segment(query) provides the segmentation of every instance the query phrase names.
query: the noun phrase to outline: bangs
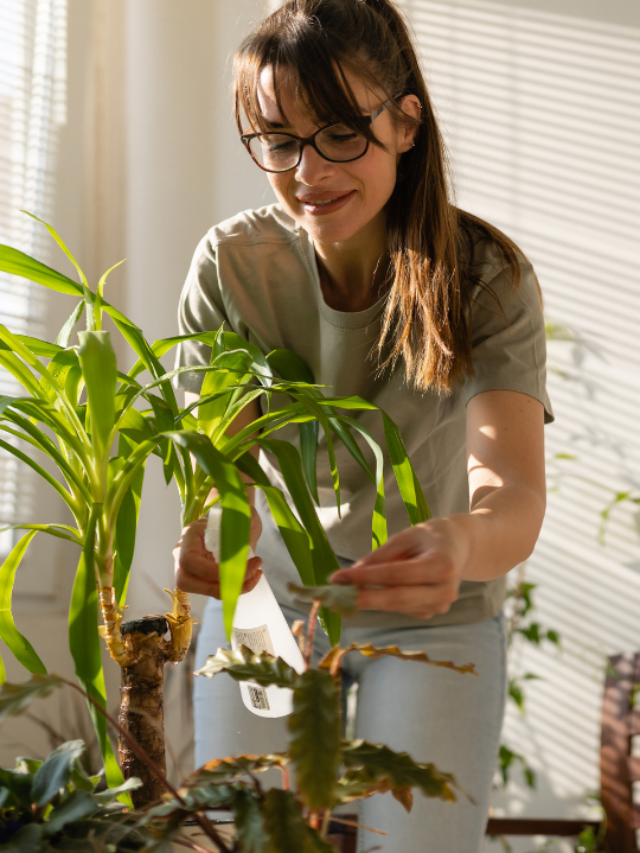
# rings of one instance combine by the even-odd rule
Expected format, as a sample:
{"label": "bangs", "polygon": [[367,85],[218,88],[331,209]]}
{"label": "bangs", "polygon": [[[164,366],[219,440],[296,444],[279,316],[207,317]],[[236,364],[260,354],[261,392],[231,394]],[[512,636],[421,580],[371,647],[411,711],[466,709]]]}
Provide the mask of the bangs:
{"label": "bangs", "polygon": [[[346,76],[347,72],[354,74],[371,90],[383,91],[383,100],[389,99],[398,92],[386,91],[390,88],[372,74],[370,65],[364,56],[351,56],[332,40],[331,47],[325,35],[313,26],[313,19],[289,21],[288,31],[264,39],[254,38],[240,49],[234,61],[234,93],[236,122],[240,133],[247,132],[243,126],[243,114],[255,132],[269,132],[274,130],[263,116],[258,96],[260,78],[265,68],[272,71],[276,101],[284,126],[290,125],[282,103],[282,92],[285,85],[295,101],[319,126],[337,123],[343,123],[360,133],[373,144],[381,145],[371,130],[371,125],[356,98]],[[393,101],[388,107],[393,114],[402,114]]]}

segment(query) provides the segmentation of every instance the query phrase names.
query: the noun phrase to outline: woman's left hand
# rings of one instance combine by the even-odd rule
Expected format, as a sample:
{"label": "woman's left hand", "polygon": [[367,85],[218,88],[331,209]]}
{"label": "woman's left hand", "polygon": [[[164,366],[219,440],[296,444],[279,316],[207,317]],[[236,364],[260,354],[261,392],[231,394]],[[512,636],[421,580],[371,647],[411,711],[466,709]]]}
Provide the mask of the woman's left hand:
{"label": "woman's left hand", "polygon": [[467,558],[465,536],[452,518],[436,518],[396,534],[381,547],[352,566],[334,573],[329,580],[334,583],[351,584],[358,586],[358,609],[396,612],[424,619],[447,612],[458,596],[463,567]]}

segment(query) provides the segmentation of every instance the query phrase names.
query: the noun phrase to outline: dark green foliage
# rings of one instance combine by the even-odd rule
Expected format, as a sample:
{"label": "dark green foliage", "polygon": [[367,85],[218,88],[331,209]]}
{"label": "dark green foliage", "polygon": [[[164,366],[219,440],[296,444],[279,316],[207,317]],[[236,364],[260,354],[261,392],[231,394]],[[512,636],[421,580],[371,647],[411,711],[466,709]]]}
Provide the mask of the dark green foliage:
{"label": "dark green foliage", "polygon": [[[535,611],[534,592],[537,585],[525,581],[521,576],[517,584],[508,590],[507,597],[512,605],[507,624],[507,639],[509,652],[515,647],[516,642],[528,642],[538,648],[547,640],[561,650],[561,641],[558,632],[552,629],[547,629],[532,618]],[[535,773],[523,755],[514,751],[503,743],[500,748],[498,766],[503,787],[507,787],[512,768],[517,765],[521,768],[526,783],[529,788],[535,788],[536,782]],[[519,673],[510,673],[508,688],[508,697],[516,706],[522,715],[526,713],[526,698],[525,683],[540,678],[531,672]]]}
{"label": "dark green foliage", "polygon": [[35,674],[30,680],[21,684],[4,683],[0,692],[0,723],[6,716],[17,716],[24,712],[33,699],[45,697],[64,684],[64,680],[55,675],[48,675],[44,676]]}
{"label": "dark green foliage", "polygon": [[271,789],[266,792],[262,806],[265,828],[269,843],[267,850],[271,853],[300,853],[304,847],[306,835],[306,828],[302,813],[301,803],[292,792],[278,789]]}
{"label": "dark green foliage", "polygon": [[308,669],[299,679],[293,693],[293,711],[288,720],[290,736],[290,755],[293,762],[302,800],[313,810],[329,809],[335,802],[335,790],[338,768],[341,758],[341,723],[338,690],[331,675],[325,671]]}
{"label": "dark green foliage", "polygon": [[357,586],[333,584],[323,586],[309,586],[305,587],[289,583],[288,588],[290,592],[295,593],[298,598],[305,601],[318,601],[339,615],[348,617],[355,614],[357,607]]}
{"label": "dark green foliage", "polygon": [[275,685],[279,687],[293,687],[298,677],[294,669],[281,658],[275,658],[265,652],[255,653],[245,646],[241,646],[235,650],[219,649],[216,654],[208,657],[204,666],[194,674],[212,678],[217,674],[224,671],[237,681],[245,681],[249,680],[263,686]]}
{"label": "dark green foliage", "polygon": [[[90,779],[82,770],[80,763],[84,748],[84,742],[77,740],[63,744],[51,753],[44,762],[26,758],[18,758],[14,770],[0,768],[0,848],[17,853],[48,853],[52,851],[90,850],[88,836],[111,846],[112,853],[126,853],[142,848],[145,839],[135,827],[135,820],[126,814],[116,797],[139,786],[139,780],[133,778],[118,789],[110,789],[98,793],[94,790],[100,778]],[[23,702],[37,691],[22,690]],[[1,691],[6,692],[7,684]]]}

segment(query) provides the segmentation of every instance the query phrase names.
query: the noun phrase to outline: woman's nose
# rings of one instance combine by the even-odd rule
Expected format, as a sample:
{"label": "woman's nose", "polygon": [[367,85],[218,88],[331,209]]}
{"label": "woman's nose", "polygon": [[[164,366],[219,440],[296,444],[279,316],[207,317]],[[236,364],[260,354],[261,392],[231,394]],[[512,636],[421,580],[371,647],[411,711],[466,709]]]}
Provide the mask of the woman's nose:
{"label": "woman's nose", "polygon": [[295,173],[296,180],[310,186],[316,184],[325,178],[331,175],[335,170],[335,164],[325,159],[314,149],[312,145],[308,144],[303,147],[300,162],[296,168]]}

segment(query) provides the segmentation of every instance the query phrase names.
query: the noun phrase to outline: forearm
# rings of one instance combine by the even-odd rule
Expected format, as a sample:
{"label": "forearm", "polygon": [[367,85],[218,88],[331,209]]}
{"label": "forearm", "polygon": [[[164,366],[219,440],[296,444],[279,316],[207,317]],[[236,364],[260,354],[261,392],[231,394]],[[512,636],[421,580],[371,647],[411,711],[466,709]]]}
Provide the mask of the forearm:
{"label": "forearm", "polygon": [[460,555],[460,580],[485,581],[502,576],[531,555],[539,534],[545,511],[545,496],[538,490],[519,484],[480,489],[474,494],[474,502],[469,513],[452,515],[443,519],[434,519],[432,523],[443,523],[449,528]]}

